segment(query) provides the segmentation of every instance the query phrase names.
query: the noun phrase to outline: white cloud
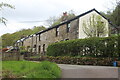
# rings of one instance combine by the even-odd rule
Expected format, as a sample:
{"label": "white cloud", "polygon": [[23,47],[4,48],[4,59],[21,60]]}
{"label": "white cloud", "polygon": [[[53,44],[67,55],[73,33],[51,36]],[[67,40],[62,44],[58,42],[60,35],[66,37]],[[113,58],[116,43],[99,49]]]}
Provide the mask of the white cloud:
{"label": "white cloud", "polygon": [[82,13],[80,12],[84,12],[89,10],[93,8],[95,8],[99,11],[105,11],[104,5],[108,5],[106,3],[110,1],[113,1],[111,0],[3,0],[6,2],[15,6],[16,9],[14,10],[5,8],[5,10],[3,10],[3,16],[8,19],[7,27],[3,26],[5,25],[0,25],[0,34],[2,34],[10,32],[16,32],[14,31],[19,30],[25,28],[33,28],[31,27],[40,25],[44,24],[42,22],[38,23],[39,22],[33,23],[21,23],[19,22],[26,21],[44,21],[50,17],[53,16],[59,16],[62,12],[67,11],[74,10],[78,15]]}
{"label": "white cloud", "polygon": [[7,33],[12,33],[16,31],[18,31],[22,29],[26,29],[31,28],[31,29],[35,26],[39,26],[43,25],[43,22],[37,23],[31,23],[27,24],[23,23],[11,22],[6,25],[8,26],[6,26],[2,24],[0,26],[0,35]]}

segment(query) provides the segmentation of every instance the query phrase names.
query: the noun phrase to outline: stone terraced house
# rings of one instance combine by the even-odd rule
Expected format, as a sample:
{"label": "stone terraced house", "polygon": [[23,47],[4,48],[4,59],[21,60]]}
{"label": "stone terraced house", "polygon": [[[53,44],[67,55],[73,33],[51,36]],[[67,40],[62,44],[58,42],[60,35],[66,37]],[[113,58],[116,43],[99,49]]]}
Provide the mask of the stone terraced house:
{"label": "stone terraced house", "polygon": [[69,20],[65,20],[59,24],[53,27],[51,27],[45,30],[39,32],[35,34],[29,36],[18,41],[17,41],[15,45],[18,46],[26,46],[24,47],[28,50],[29,48],[33,50],[32,51],[37,53],[38,54],[42,54],[42,53],[44,54],[45,53],[47,48],[49,44],[58,42],[63,41],[71,40],[76,39],[81,39],[89,37],[84,33],[83,28],[83,23],[84,21],[88,21],[92,15],[97,15],[101,16],[102,20],[104,21],[101,21],[106,23],[105,28],[106,26],[106,31],[107,33],[103,36],[100,37],[108,37],[109,35],[109,27],[110,25],[108,20],[101,14],[95,9],[91,9],[93,10],[90,10],[73,18]]}

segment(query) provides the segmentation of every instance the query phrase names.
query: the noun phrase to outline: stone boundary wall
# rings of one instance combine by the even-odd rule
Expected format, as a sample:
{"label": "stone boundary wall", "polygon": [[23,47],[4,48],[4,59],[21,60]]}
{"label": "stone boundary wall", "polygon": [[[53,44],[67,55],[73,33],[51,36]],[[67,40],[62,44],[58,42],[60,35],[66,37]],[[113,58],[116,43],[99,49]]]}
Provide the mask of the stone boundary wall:
{"label": "stone boundary wall", "polygon": [[22,54],[21,56],[19,52],[3,52],[2,55],[2,61],[7,60],[12,61],[10,60],[15,60],[20,61],[18,60],[22,59]]}

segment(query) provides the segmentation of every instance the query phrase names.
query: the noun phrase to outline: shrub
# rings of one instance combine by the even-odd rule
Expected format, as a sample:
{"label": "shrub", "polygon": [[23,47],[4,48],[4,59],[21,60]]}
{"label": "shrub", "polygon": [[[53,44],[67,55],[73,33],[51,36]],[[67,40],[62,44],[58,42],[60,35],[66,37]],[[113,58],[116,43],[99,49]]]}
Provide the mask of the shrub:
{"label": "shrub", "polygon": [[113,61],[116,60],[118,60],[118,58],[108,58],[110,57],[104,58],[100,58],[86,57],[79,57],[81,58],[67,56],[61,56],[55,57],[51,56],[47,56],[47,60],[50,61],[55,62],[61,64],[70,64],[83,65],[91,65],[104,66],[112,66],[113,65]]}
{"label": "shrub", "polygon": [[54,63],[49,62],[47,61],[43,61],[41,64],[41,70],[45,70],[50,72],[52,74],[53,78],[60,78],[60,77],[61,73],[60,75],[61,72],[59,67]]}
{"label": "shrub", "polygon": [[101,38],[96,37],[92,38],[80,39],[74,40],[64,41],[62,42],[54,43],[48,46],[47,51],[47,55],[50,56],[67,56],[65,55],[70,56],[84,56],[99,57],[118,57],[118,38],[116,37],[111,37]]}
{"label": "shrub", "polygon": [[3,72],[2,77],[5,78],[29,78],[31,80],[38,78],[40,78],[40,79],[41,80],[41,78],[46,78],[44,79],[47,80],[55,80],[55,78],[60,78],[61,76],[61,71],[59,67],[58,68],[57,64],[47,61],[43,61],[39,63],[26,61],[3,61],[2,64],[3,66],[2,67],[3,71],[2,69]]}
{"label": "shrub", "polygon": [[21,55],[25,55],[23,56],[26,57],[28,56],[28,51],[26,50],[21,50],[20,53]]}
{"label": "shrub", "polygon": [[19,46],[20,50],[25,50],[25,46],[20,46],[20,48]]}
{"label": "shrub", "polygon": [[[50,78],[53,80],[52,78],[60,78],[61,76],[61,71],[59,67],[58,68],[57,64],[47,61],[44,61],[40,63],[39,66],[40,67],[35,68],[33,73],[27,75],[28,78]],[[50,79],[48,79],[48,80],[49,80]]]}

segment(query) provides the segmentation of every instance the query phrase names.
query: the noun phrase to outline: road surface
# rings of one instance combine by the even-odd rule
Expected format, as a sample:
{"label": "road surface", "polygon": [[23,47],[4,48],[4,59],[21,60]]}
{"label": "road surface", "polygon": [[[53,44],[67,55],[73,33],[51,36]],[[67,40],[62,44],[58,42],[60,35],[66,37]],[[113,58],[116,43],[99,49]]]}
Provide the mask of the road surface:
{"label": "road surface", "polygon": [[61,68],[62,72],[62,78],[118,78],[119,77],[118,74],[118,67],[114,67],[102,66],[90,66],[76,65],[71,65],[63,64],[59,64],[57,65]]}

